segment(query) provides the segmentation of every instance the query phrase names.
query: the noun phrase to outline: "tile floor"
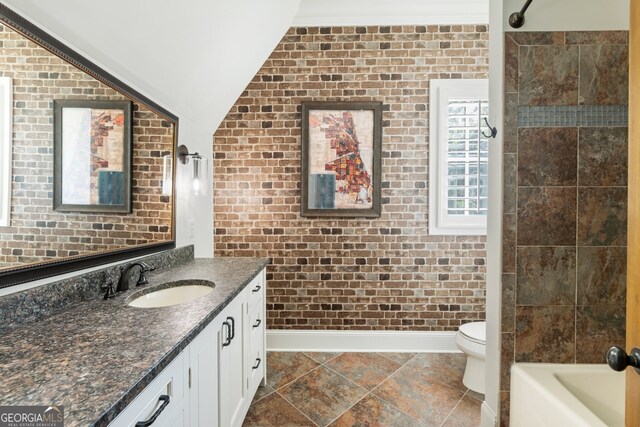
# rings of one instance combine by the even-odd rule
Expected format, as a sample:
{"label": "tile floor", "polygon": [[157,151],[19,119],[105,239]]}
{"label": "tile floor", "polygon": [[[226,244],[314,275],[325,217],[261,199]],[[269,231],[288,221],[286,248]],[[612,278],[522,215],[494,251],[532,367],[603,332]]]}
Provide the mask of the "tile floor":
{"label": "tile floor", "polygon": [[465,361],[465,354],[364,353],[325,353],[269,352],[267,356],[268,384],[258,390],[244,423],[244,427],[343,426],[373,427],[444,426],[464,427],[480,425],[480,407],[484,396],[467,389],[462,383]]}

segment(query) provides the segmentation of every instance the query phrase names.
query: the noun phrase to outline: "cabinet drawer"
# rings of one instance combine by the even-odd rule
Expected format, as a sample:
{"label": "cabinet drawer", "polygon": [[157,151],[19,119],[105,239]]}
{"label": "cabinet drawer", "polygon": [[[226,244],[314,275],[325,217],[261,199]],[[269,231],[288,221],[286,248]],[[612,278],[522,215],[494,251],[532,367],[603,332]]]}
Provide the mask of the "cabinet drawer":
{"label": "cabinet drawer", "polygon": [[[110,425],[114,427],[135,427],[137,422],[150,420],[156,413],[160,413],[153,425],[160,427],[181,425],[184,414],[184,353],[181,354],[157,376],[143,391]],[[160,410],[163,405],[164,409]]]}
{"label": "cabinet drawer", "polygon": [[248,295],[248,305],[251,310],[255,305],[259,303],[264,302],[265,289],[264,276],[264,271],[257,275],[247,287]]}

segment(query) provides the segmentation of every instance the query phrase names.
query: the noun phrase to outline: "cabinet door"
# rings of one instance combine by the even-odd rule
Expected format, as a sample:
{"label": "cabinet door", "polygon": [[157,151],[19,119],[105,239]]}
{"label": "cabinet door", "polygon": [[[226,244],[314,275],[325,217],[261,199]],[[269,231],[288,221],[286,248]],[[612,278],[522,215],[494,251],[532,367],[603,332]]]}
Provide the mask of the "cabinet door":
{"label": "cabinet door", "polygon": [[185,421],[186,417],[185,411],[184,407],[180,412],[175,418],[173,422],[168,425],[171,427],[183,427],[189,424]]}
{"label": "cabinet door", "polygon": [[244,332],[246,319],[244,315],[245,300],[240,294],[224,311],[220,319],[223,323],[218,333],[219,341],[219,368],[220,387],[219,391],[220,401],[220,427],[230,427],[241,426],[245,413],[245,404],[248,399],[248,394],[245,385],[245,357],[246,353],[244,341]]}
{"label": "cabinet door", "polygon": [[205,328],[192,342],[189,347],[189,368],[187,372],[187,383],[189,391],[189,414],[190,418],[189,425],[194,427],[198,426],[205,427],[218,427],[218,353],[217,348],[218,340],[217,331],[221,325],[220,321],[216,319]]}

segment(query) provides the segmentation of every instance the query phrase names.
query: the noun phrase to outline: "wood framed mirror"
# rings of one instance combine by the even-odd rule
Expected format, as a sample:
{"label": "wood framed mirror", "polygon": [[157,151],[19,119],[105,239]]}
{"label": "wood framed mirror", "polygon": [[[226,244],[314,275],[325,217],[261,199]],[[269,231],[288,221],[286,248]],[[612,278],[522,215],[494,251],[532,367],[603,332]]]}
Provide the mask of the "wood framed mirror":
{"label": "wood framed mirror", "polygon": [[[0,43],[3,49],[0,55],[0,222],[0,288],[155,252],[175,248],[175,175],[178,117],[90,61],[4,5],[0,3]],[[59,131],[54,120],[55,105],[80,106],[97,106],[68,114],[78,123],[56,123],[73,137],[72,146],[79,158],[63,164],[59,145],[54,145],[54,135]],[[76,187],[87,191],[87,195],[75,197],[75,208],[54,209],[54,177],[73,191]],[[130,121],[126,123],[117,111],[101,107],[101,106],[131,104]],[[108,207],[124,199],[130,196],[129,207],[118,210]],[[122,132],[130,132],[130,145],[114,143],[124,138]]]}

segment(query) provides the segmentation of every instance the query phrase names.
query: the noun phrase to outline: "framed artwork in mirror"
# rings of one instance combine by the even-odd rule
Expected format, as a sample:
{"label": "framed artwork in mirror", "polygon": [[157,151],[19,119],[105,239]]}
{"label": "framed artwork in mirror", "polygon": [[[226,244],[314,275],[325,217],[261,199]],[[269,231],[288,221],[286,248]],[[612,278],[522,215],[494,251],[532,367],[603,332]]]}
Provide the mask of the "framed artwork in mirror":
{"label": "framed artwork in mirror", "polygon": [[307,217],[379,217],[381,213],[381,153],[382,131],[382,102],[307,102],[302,104],[302,188],[301,215]]}
{"label": "framed artwork in mirror", "polygon": [[127,101],[74,100],[54,100],[54,182],[53,207],[55,211],[72,212],[116,212],[127,213],[131,212],[131,170],[132,148],[132,103]]}

